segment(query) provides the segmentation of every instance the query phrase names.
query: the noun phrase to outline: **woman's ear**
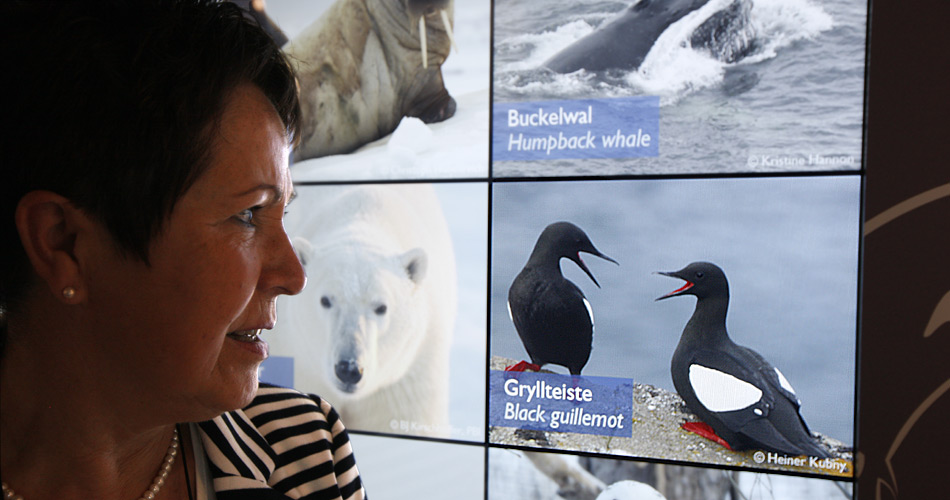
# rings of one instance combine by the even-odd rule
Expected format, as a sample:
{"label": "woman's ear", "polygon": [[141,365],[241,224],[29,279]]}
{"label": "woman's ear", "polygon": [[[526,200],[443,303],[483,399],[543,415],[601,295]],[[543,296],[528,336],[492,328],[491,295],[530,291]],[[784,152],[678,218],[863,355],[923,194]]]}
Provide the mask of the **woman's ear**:
{"label": "woman's ear", "polygon": [[26,254],[36,273],[46,284],[54,296],[65,303],[75,304],[83,301],[87,295],[75,247],[78,235],[91,229],[89,218],[66,198],[53,192],[39,190],[27,193],[20,199],[15,214],[15,223]]}

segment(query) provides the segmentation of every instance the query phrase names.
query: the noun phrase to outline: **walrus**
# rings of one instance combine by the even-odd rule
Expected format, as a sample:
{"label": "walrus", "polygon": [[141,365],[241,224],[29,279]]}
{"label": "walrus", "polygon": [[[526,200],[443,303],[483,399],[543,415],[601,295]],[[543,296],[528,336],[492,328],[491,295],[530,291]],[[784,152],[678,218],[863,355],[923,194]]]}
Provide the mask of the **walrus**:
{"label": "walrus", "polygon": [[456,104],[444,86],[441,68],[453,45],[452,26],[453,0],[338,0],[316,21],[283,48],[297,71],[301,97],[302,127],[300,142],[294,156],[295,161],[350,152],[362,145],[391,133],[404,116],[416,117],[427,123],[441,122],[455,114]]}

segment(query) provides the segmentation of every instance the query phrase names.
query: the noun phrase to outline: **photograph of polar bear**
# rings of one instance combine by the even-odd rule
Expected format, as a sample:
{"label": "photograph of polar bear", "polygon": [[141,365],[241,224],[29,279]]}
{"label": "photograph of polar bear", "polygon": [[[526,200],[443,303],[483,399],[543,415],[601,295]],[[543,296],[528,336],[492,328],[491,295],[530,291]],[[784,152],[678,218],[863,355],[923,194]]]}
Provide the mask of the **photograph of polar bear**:
{"label": "photograph of polar bear", "polygon": [[[271,357],[265,364],[261,379],[321,395],[332,403],[352,430],[474,440],[483,438],[484,386],[487,207],[487,186],[483,183],[296,186],[297,198],[290,206],[284,223],[308,276],[308,284],[301,294],[278,301],[278,326],[269,338]],[[276,380],[268,380],[269,363],[292,364],[292,376]]]}
{"label": "photograph of polar bear", "polygon": [[301,141],[294,156],[294,176],[297,181],[333,181],[461,179],[487,178],[490,101],[491,2],[487,0],[468,1],[408,2],[401,0],[270,0],[265,13],[289,41],[282,48],[294,63],[300,82],[303,117]]}

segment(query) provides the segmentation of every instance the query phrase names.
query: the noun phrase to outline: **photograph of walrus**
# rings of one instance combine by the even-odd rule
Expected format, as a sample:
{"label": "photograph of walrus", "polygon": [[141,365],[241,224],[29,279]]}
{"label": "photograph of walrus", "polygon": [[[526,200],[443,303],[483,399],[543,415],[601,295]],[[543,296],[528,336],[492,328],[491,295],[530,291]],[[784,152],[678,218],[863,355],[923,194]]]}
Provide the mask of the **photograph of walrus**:
{"label": "photograph of walrus", "polygon": [[296,186],[297,197],[289,207],[284,225],[309,279],[303,292],[278,302],[278,322],[272,335],[267,335],[271,356],[262,366],[261,380],[317,394],[332,402],[350,430],[480,441],[484,438],[484,397],[484,378],[471,375],[484,372],[487,277],[487,183],[470,183],[412,183]]}
{"label": "photograph of walrus", "polygon": [[[854,171],[861,169],[867,6],[864,0],[625,0],[621,1],[497,0],[494,7],[493,114],[493,177],[591,176],[783,172]],[[617,118],[607,116],[611,108],[633,98],[656,98],[648,115],[626,113]],[[581,141],[572,157],[550,150],[559,138],[584,137],[589,132],[595,144]],[[631,148],[614,152],[616,140],[640,138],[649,131],[653,150]],[[527,127],[515,117],[518,105],[535,112],[534,125],[554,122],[551,127]],[[589,105],[570,106],[582,100],[600,100],[604,110],[593,107],[593,116],[579,116]],[[526,158],[523,152],[541,150],[539,154]],[[658,123],[651,117],[658,110]]]}
{"label": "photograph of walrus", "polygon": [[294,154],[292,169],[295,181],[344,181],[408,179],[418,180],[487,178],[488,170],[489,73],[491,2],[455,2],[451,0],[271,0],[266,6],[267,21],[286,41],[281,47],[295,66],[300,87],[303,119],[300,142]]}
{"label": "photograph of walrus", "polygon": [[[572,450],[847,477],[852,477],[858,287],[860,175],[710,179],[495,182],[493,186],[490,324],[490,443]],[[632,380],[633,413],[625,412],[626,435],[568,433],[537,425],[512,411],[500,389],[519,371],[539,371],[559,376],[567,388],[601,377]],[[557,381],[533,382],[542,374],[522,373],[529,390],[535,385],[559,386]],[[594,413],[593,402],[580,404],[587,413]],[[507,421],[493,416],[508,407]],[[535,408],[522,398],[520,408]]]}

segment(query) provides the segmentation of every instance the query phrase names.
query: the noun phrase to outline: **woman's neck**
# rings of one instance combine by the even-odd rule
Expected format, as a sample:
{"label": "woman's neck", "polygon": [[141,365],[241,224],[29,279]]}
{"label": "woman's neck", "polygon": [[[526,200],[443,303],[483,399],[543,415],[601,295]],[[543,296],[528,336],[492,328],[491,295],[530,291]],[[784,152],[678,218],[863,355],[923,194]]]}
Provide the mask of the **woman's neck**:
{"label": "woman's neck", "polygon": [[[70,345],[52,345],[34,330],[35,335],[10,335],[0,363],[0,405],[4,409],[0,418],[0,466],[3,481],[26,499],[65,498],[132,500],[141,496],[159,471],[174,434],[174,423],[142,418],[138,409],[146,395],[140,394],[129,400],[129,395],[109,391],[116,386],[115,381],[106,381],[97,369],[95,355]],[[187,498],[181,460],[177,458],[157,498]]]}

